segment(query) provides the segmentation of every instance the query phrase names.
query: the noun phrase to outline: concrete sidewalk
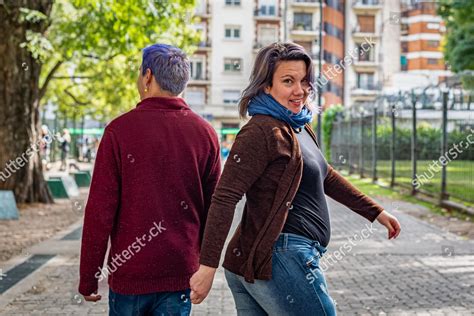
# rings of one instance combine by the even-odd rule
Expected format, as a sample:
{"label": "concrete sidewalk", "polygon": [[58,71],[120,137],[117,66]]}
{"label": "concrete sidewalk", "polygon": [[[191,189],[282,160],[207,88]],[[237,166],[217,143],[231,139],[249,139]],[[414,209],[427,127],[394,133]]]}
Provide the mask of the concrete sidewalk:
{"label": "concrete sidewalk", "polygon": [[[332,238],[323,262],[325,266],[329,290],[336,302],[339,315],[474,315],[474,241],[465,240],[396,210],[391,211],[399,218],[402,225],[402,233],[396,241],[387,241],[385,228],[375,223],[371,226],[366,220],[336,202],[330,201],[332,232]],[[79,240],[63,240],[64,236],[80,227],[78,223],[54,238],[27,250],[27,254],[55,254],[54,258],[0,296],[0,315],[107,315],[107,285],[103,282],[99,289],[104,298],[97,304],[85,303],[77,292]],[[222,269],[219,269],[210,295],[204,303],[193,307],[193,315],[235,315],[235,308],[231,294],[225,282]],[[294,302],[298,300],[298,296],[288,292]],[[240,217],[242,202],[235,217]],[[18,256],[11,264],[19,263]],[[392,207],[385,205],[388,210]]]}

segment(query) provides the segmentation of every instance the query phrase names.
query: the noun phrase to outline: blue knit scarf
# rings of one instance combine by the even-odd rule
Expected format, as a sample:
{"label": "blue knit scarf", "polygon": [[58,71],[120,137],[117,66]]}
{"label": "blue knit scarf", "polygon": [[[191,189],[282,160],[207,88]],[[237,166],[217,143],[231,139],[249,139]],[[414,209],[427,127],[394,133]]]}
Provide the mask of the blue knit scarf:
{"label": "blue knit scarf", "polygon": [[305,124],[312,121],[312,112],[305,106],[300,112],[295,114],[283,106],[270,95],[262,92],[257,95],[250,100],[248,107],[248,112],[250,116],[258,114],[268,115],[285,122],[295,129],[304,127]]}

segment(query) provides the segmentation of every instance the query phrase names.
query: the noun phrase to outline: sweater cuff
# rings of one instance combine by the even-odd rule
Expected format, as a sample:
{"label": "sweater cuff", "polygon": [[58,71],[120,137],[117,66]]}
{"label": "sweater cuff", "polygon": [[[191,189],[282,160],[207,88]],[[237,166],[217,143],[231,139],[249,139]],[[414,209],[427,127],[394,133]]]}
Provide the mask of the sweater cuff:
{"label": "sweater cuff", "polygon": [[213,260],[209,258],[203,257],[201,257],[199,263],[202,265],[209,266],[207,267],[216,268],[216,270],[219,266],[219,261],[221,260]]}
{"label": "sweater cuff", "polygon": [[86,281],[80,280],[79,286],[78,290],[81,295],[85,296],[89,296],[92,294],[97,293],[98,289],[98,281],[99,280],[95,279],[92,281]]}

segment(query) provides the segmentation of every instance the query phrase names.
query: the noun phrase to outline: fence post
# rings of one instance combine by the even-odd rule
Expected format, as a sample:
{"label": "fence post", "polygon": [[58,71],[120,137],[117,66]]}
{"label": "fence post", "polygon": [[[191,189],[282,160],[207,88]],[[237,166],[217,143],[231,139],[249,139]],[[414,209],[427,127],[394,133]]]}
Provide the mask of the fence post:
{"label": "fence post", "polygon": [[412,102],[412,126],[411,149],[412,171],[412,189],[411,194],[414,195],[417,193],[416,185],[417,175],[417,154],[416,150],[417,146],[417,133],[416,129],[417,123],[416,96],[414,90],[412,90],[412,96],[411,94]]}
{"label": "fence post", "polygon": [[395,186],[396,166],[395,161],[395,153],[396,133],[396,106],[394,102],[391,106],[391,116],[392,134],[390,150],[391,164],[391,177],[390,186],[393,187]]}
{"label": "fence post", "polygon": [[373,182],[377,182],[377,112],[378,104],[374,103],[373,115],[372,122],[372,168]]}
{"label": "fence post", "polygon": [[360,177],[363,178],[364,176],[363,157],[363,141],[364,137],[363,132],[363,117],[364,113],[362,110],[360,113],[359,125],[360,129],[360,134],[359,153],[359,169]]}
{"label": "fence post", "polygon": [[347,143],[349,148],[348,155],[349,171],[349,175],[352,174],[353,170],[352,165],[352,156],[353,140],[351,143],[350,139],[351,140],[350,136],[353,135],[353,125],[352,106],[349,110],[349,140]]}
{"label": "fence post", "polygon": [[[448,98],[448,91],[443,91],[442,114],[442,142],[441,155],[444,156],[447,151],[447,136],[448,138],[447,130]],[[450,197],[447,193],[447,164],[442,164],[442,170],[441,189],[440,200],[446,200]]]}

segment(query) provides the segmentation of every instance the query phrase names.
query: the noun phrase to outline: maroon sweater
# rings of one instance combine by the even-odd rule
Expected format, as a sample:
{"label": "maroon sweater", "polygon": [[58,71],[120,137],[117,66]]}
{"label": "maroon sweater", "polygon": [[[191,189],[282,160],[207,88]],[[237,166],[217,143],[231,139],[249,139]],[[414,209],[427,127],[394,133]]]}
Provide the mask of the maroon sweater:
{"label": "maroon sweater", "polygon": [[[149,98],[140,102],[136,108],[112,121],[105,130],[98,152],[85,214],[81,252],[79,293],[89,295],[97,290],[99,280],[107,277],[112,290],[120,294],[142,294],[165,291],[176,291],[189,288],[189,279],[198,268],[200,246],[211,198],[220,174],[220,157],[218,138],[212,126],[192,111],[181,98]],[[102,269],[109,239],[111,246],[106,267]]]}

